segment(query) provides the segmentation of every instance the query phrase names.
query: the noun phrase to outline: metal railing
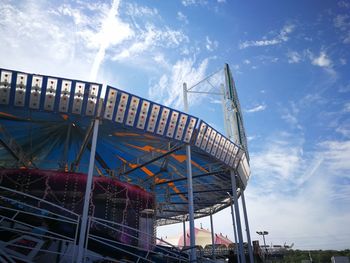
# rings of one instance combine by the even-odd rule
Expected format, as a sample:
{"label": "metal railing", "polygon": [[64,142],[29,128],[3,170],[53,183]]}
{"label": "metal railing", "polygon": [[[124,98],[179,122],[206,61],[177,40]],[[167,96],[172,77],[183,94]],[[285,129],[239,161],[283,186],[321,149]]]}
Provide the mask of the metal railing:
{"label": "metal railing", "polygon": [[[75,244],[77,239],[80,216],[69,210],[47,201],[28,194],[4,187],[0,186],[0,247],[3,255],[8,258],[8,262],[19,260],[31,262],[34,258],[38,258],[49,255],[59,257],[70,258],[69,262],[74,262],[75,250]],[[69,227],[71,231],[64,231],[63,227]],[[59,245],[62,248],[58,249]]]}
{"label": "metal railing", "polygon": [[[17,262],[18,260],[26,262],[49,262],[53,259],[57,262],[75,262],[80,221],[80,215],[58,205],[32,195],[1,186],[0,188],[0,262]],[[132,259],[132,262],[154,262],[156,258],[160,262],[189,262],[188,254],[167,243],[168,247],[156,246],[156,240],[162,241],[163,245],[165,242],[155,237],[153,233],[147,233],[126,225],[90,216],[89,218],[84,257],[84,262],[101,261],[114,261],[121,258],[116,258],[115,253]],[[96,247],[101,247],[113,253],[100,253]],[[151,240],[151,244],[145,247],[141,241]],[[124,242],[117,236],[123,236],[131,242]]]}

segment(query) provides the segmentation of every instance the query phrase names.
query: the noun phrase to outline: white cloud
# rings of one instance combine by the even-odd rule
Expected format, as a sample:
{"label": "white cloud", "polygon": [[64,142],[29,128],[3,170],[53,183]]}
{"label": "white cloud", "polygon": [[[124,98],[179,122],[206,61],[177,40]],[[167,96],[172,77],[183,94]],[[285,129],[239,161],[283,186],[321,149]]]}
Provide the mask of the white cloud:
{"label": "white cloud", "polygon": [[218,3],[226,3],[226,0],[217,0]]}
{"label": "white cloud", "polygon": [[180,21],[184,22],[186,24],[190,23],[189,22],[187,16],[183,14],[183,13],[179,11],[178,13],[177,11],[177,19]]}
{"label": "white cloud", "polygon": [[302,58],[300,54],[298,52],[294,51],[289,51],[287,54],[288,59],[288,63],[295,64],[293,63],[298,63],[300,62]]}
{"label": "white cloud", "polygon": [[[345,177],[350,179],[350,174],[348,173],[350,169],[350,164],[349,160],[350,152],[350,141],[326,141],[319,144],[323,152],[326,161],[327,169],[332,171],[333,174],[339,174],[338,177]],[[348,193],[349,197],[350,199],[350,193]]]}
{"label": "white cloud", "polygon": [[347,15],[340,15],[340,14],[336,16],[333,21],[335,27],[340,29],[344,31],[345,30],[348,28],[349,24],[349,22],[347,21],[349,18],[349,16]]}
{"label": "white cloud", "polygon": [[112,4],[111,8],[107,16],[102,23],[101,30],[94,36],[99,44],[99,48],[98,52],[95,57],[91,71],[90,75],[91,81],[96,81],[97,76],[99,68],[105,56],[106,49],[110,47],[121,43],[135,34],[128,24],[124,23],[118,18],[118,14],[119,2],[118,0],[114,0]]}
{"label": "white cloud", "polygon": [[328,56],[324,51],[321,51],[319,56],[317,57],[310,56],[311,62],[312,64],[316,66],[329,68],[330,67],[332,66],[332,62],[330,58]]}
{"label": "white cloud", "polygon": [[247,136],[248,143],[249,142],[250,142],[256,139],[258,136],[254,135],[250,136]]}
{"label": "white cloud", "polygon": [[250,113],[258,112],[263,111],[265,110],[267,106],[264,104],[260,105],[257,105],[256,107],[249,109],[245,110],[245,112]]}
{"label": "white cloud", "polygon": [[347,124],[343,124],[338,126],[335,131],[340,134],[344,136],[346,138],[350,138],[350,125],[349,123]]}
{"label": "white cloud", "polygon": [[339,7],[346,8],[350,8],[350,3],[346,1],[342,0],[344,1],[339,1],[338,4]]}
{"label": "white cloud", "polygon": [[[249,211],[250,225],[251,229],[257,229],[264,228],[265,230],[274,229],[269,236],[269,242],[276,244],[290,243],[294,242],[297,248],[308,249],[314,249],[347,248],[347,239],[350,234],[349,230],[344,231],[343,224],[350,219],[350,214],[347,208],[350,202],[349,185],[340,183],[345,178],[349,178],[350,164],[347,159],[350,154],[350,141],[326,141],[317,145],[316,151],[304,153],[302,139],[298,139],[298,135],[285,134],[275,136],[266,141],[262,151],[251,153],[252,175],[247,190],[246,198]],[[334,236],[338,236],[341,242],[334,243]],[[323,229],[321,243],[319,229]]]}
{"label": "white cloud", "polygon": [[344,108],[345,113],[346,112],[350,112],[350,103],[345,103]]}
{"label": "white cloud", "polygon": [[[151,99],[158,101],[166,105],[171,106],[175,108],[183,108],[183,83],[186,82],[188,87],[190,87],[206,77],[205,76],[208,65],[209,60],[205,59],[196,66],[196,62],[195,59],[183,59],[176,62],[171,69],[170,74],[165,74],[159,79],[158,83],[154,85],[149,91],[149,95]],[[190,99],[189,100],[190,105],[196,102]]]}
{"label": "white cloud", "polygon": [[[274,140],[270,142],[266,149],[262,152],[258,154],[254,153],[251,153],[251,159],[252,171],[259,172],[259,174],[267,174],[271,180],[269,184],[274,184],[282,180],[290,179],[298,168],[299,163],[301,159],[301,146],[297,144],[292,145],[288,142],[286,138],[290,138],[290,135],[285,134]],[[268,178],[265,179],[267,182]]]}
{"label": "white cloud", "polygon": [[210,40],[209,36],[206,36],[206,49],[209,51],[215,51],[213,50],[217,49],[218,45],[218,43],[219,42]]}
{"label": "white cloud", "polygon": [[293,31],[295,27],[294,25],[290,24],[286,25],[280,30],[280,31],[278,35],[271,39],[268,39],[264,38],[261,40],[246,41],[240,44],[239,47],[240,49],[244,49],[249,47],[266,46],[274,45],[279,44],[285,42],[289,40],[289,36]]}
{"label": "white cloud", "polygon": [[155,8],[151,8],[143,6],[138,5],[134,3],[127,3],[127,9],[126,14],[131,16],[134,17],[154,16],[155,16],[159,14],[159,11]]}
{"label": "white cloud", "polygon": [[242,62],[245,64],[248,65],[252,62],[250,60],[246,59]]}
{"label": "white cloud", "polygon": [[191,6],[206,5],[208,4],[208,1],[206,0],[182,0],[181,2],[183,5],[187,7],[187,6]]}
{"label": "white cloud", "polygon": [[[302,130],[302,126],[299,123],[298,117],[299,111],[298,107],[297,106],[294,102],[290,102],[290,107],[284,109],[281,118],[294,128],[296,128],[300,130]],[[309,96],[311,97],[306,96],[308,97],[303,100],[304,101],[308,100],[310,101],[313,97]]]}
{"label": "white cloud", "polygon": [[145,30],[142,30],[135,35],[136,38],[131,41],[130,45],[122,47],[111,59],[120,61],[123,60],[128,59],[133,56],[136,56],[146,51],[148,52],[156,47],[160,47],[171,48],[178,47],[182,43],[188,41],[188,37],[181,32],[183,31],[173,30],[167,27],[163,29],[155,27],[153,24],[148,24],[145,26]]}
{"label": "white cloud", "polygon": [[350,33],[349,31],[343,40],[343,43],[346,44],[350,44]]}
{"label": "white cloud", "polygon": [[336,16],[333,21],[336,28],[340,29],[341,33],[341,35],[340,36],[344,44],[349,44],[350,42],[350,16],[348,15],[340,14]]}
{"label": "white cloud", "polygon": [[350,92],[350,83],[346,84],[348,85],[341,85],[338,90],[338,92],[343,93]]}
{"label": "white cloud", "polygon": [[160,53],[156,54],[153,58],[153,60],[158,63],[156,64],[159,65],[166,69],[167,70],[169,70],[171,68],[171,64],[170,66],[169,64],[166,60],[164,56],[164,54]]}
{"label": "white cloud", "polygon": [[[68,20],[70,9],[63,11],[68,15],[64,15],[51,11],[54,10],[52,6],[43,6],[41,1],[26,1],[18,5],[10,3],[0,5],[0,25],[0,33],[2,37],[0,44],[0,55],[2,58],[2,65],[9,68],[15,68],[19,70],[49,74],[54,75],[64,75],[76,78],[88,76],[90,66],[90,62],[93,55],[92,51],[86,43],[80,38],[75,38],[76,30],[80,32],[82,24],[86,23],[85,19],[78,12],[72,20]],[[45,13],[41,10],[49,10]]]}
{"label": "white cloud", "polygon": [[344,58],[340,58],[339,61],[341,65],[346,65],[347,64],[347,60]]}

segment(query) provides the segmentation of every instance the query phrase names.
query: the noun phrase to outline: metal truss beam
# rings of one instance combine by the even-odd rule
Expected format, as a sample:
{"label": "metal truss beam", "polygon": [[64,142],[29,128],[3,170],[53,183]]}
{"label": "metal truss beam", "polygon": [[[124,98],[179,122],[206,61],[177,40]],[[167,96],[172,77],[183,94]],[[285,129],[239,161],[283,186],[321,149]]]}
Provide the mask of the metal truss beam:
{"label": "metal truss beam", "polygon": [[[201,190],[193,191],[194,194],[198,193],[202,193],[219,192],[230,192],[233,190],[230,188],[219,188],[219,189],[203,190]],[[171,196],[182,195],[188,194],[187,193],[189,192],[185,191],[187,192],[176,192],[168,194]]]}
{"label": "metal truss beam", "polygon": [[121,176],[129,174],[143,167],[148,165],[165,157],[179,150],[183,147],[183,144],[171,150],[166,153],[160,155],[148,161],[124,172],[123,172],[120,174]]}
{"label": "metal truss beam", "polygon": [[[226,172],[226,170],[220,170],[222,171],[218,171],[206,173],[197,175],[193,175],[192,178],[194,179],[202,177],[209,176],[213,175],[214,176],[222,174]],[[179,178],[156,183],[156,185],[159,185],[171,183],[180,181],[184,181],[187,180],[187,177],[182,177],[184,178]]]}
{"label": "metal truss beam", "polygon": [[[210,202],[195,202],[194,205],[207,205],[212,206],[210,205],[225,204],[229,204],[226,202],[214,202],[216,203]],[[185,202],[171,202],[166,204],[173,205],[186,205],[189,203]]]}
{"label": "metal truss beam", "polygon": [[[163,209],[160,211],[167,213],[177,213],[188,214],[188,211],[186,210],[175,210],[167,209]],[[195,212],[197,211],[193,212],[196,214],[209,215],[209,213],[201,212]],[[175,218],[169,217],[162,217],[158,216],[156,217],[162,218],[166,218],[170,220],[175,220]]]}
{"label": "metal truss beam", "polygon": [[30,159],[28,159],[20,145],[17,142],[5,128],[1,124],[0,127],[0,144],[2,144],[7,151],[21,164],[25,167],[35,166]]}

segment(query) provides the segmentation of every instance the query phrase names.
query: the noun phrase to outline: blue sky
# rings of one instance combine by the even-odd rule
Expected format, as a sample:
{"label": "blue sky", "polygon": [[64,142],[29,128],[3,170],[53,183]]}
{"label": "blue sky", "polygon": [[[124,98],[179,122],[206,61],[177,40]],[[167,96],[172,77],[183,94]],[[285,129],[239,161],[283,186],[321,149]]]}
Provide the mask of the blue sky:
{"label": "blue sky", "polygon": [[[191,86],[210,74],[223,68],[225,62],[230,65],[236,84],[243,112],[250,151],[252,174],[246,192],[252,239],[257,239],[256,230],[269,230],[267,241],[275,244],[294,243],[297,248],[306,249],[331,248],[338,249],[349,248],[350,242],[350,112],[350,2],[345,0],[273,1],[206,0],[140,1],[48,1],[38,0],[18,1],[0,0],[0,67],[50,75],[103,82],[136,94],[182,110],[182,83],[186,81]],[[199,97],[190,96],[190,111],[223,131],[220,113],[219,98],[205,96]],[[229,210],[214,216],[215,231],[232,236]],[[171,235],[182,228],[173,226],[159,230],[159,235]],[[210,227],[208,219],[196,220],[196,226]]]}

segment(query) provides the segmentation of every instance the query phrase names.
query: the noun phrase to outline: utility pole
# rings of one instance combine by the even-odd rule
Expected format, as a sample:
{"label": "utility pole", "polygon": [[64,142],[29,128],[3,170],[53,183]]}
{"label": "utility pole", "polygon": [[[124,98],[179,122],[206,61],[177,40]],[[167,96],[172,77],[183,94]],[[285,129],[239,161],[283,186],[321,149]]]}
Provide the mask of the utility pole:
{"label": "utility pole", "polygon": [[267,247],[266,246],[265,235],[268,235],[268,231],[258,231],[256,232],[258,235],[262,235],[263,237],[265,252],[265,258],[267,257],[268,253]]}

